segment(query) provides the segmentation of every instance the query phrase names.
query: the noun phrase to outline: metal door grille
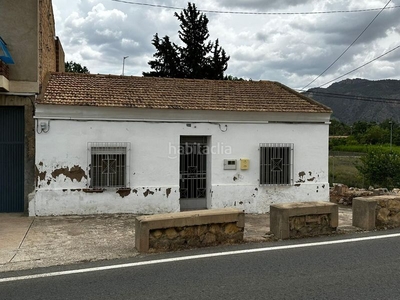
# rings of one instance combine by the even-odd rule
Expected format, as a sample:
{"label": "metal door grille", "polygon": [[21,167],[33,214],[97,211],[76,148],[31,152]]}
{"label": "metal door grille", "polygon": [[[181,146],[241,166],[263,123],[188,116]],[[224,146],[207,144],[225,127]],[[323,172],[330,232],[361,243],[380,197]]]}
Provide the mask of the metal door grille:
{"label": "metal door grille", "polygon": [[186,142],[181,144],[180,163],[180,199],[206,198],[206,177],[207,155],[207,148],[206,143],[201,143],[193,142],[195,143]]}
{"label": "metal door grille", "polygon": [[24,107],[0,107],[0,212],[24,212]]}

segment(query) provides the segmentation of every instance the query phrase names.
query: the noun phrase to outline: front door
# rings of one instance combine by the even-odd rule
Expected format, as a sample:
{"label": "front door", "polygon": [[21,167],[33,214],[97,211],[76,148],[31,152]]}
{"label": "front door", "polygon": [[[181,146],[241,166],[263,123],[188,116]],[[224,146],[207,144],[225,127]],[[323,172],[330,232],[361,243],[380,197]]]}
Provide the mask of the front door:
{"label": "front door", "polygon": [[181,136],[180,145],[180,206],[181,210],[187,210],[206,209],[207,207],[206,191],[207,173],[207,137],[201,136]]}
{"label": "front door", "polygon": [[24,107],[11,107],[4,106],[0,108],[0,212],[24,212]]}

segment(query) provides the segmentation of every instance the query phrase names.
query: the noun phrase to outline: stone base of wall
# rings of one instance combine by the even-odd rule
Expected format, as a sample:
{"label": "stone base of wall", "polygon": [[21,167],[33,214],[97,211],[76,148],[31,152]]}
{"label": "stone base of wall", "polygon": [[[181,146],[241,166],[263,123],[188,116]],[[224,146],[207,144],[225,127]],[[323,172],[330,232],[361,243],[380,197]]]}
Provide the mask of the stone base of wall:
{"label": "stone base of wall", "polygon": [[238,243],[243,241],[244,229],[244,212],[240,210],[232,208],[226,208],[224,209],[200,210],[166,214],[161,214],[137,217],[135,225],[135,246],[139,252],[158,251],[169,251],[194,247],[198,247],[231,243]]}
{"label": "stone base of wall", "polygon": [[400,196],[382,195],[383,196],[363,197],[354,198],[353,203],[353,226],[359,227],[365,230],[393,228],[400,227]]}
{"label": "stone base of wall", "polygon": [[212,224],[192,226],[150,230],[149,243],[149,252],[160,251],[171,251],[195,247],[213,246],[215,245],[237,243],[243,240],[244,228],[237,226],[237,222],[231,222],[233,223]]}
{"label": "stone base of wall", "polygon": [[331,227],[331,221],[330,214],[322,214],[318,215],[295,216],[289,218],[289,234],[290,238],[296,238],[313,236],[330,234],[336,230],[336,227]]}
{"label": "stone base of wall", "polygon": [[389,199],[384,199],[384,196],[380,196],[383,198],[377,201],[376,212],[376,228],[378,229],[389,228],[393,228],[400,227],[400,197]]}
{"label": "stone base of wall", "polygon": [[277,204],[271,205],[270,214],[270,225],[271,231],[277,239],[282,239],[306,237],[334,233],[338,225],[338,205],[333,203],[320,201],[318,202],[301,202]]}

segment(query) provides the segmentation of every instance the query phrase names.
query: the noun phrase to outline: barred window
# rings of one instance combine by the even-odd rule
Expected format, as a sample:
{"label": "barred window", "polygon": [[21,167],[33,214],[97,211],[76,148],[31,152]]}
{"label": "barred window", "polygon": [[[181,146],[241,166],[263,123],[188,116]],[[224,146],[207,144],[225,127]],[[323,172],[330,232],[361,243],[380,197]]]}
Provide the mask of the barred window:
{"label": "barred window", "polygon": [[129,186],[129,175],[128,153],[130,149],[130,143],[88,143],[88,151],[90,166],[89,164],[90,176],[90,188],[99,188],[114,187],[119,188]]}
{"label": "barred window", "polygon": [[287,144],[261,143],[260,146],[260,185],[293,185],[293,154],[294,144]]}

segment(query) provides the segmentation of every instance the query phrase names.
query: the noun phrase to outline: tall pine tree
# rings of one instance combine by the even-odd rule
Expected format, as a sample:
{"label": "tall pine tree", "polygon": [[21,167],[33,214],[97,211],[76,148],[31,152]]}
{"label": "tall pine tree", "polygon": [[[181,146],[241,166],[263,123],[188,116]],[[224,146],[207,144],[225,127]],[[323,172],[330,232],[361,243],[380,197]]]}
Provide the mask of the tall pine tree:
{"label": "tall pine tree", "polygon": [[208,25],[209,21],[205,14],[199,12],[194,4],[188,3],[188,8],[179,13],[174,14],[181,23],[179,32],[179,37],[185,46],[178,46],[170,41],[168,35],[161,39],[155,33],[152,43],[155,47],[157,51],[153,56],[155,59],[148,62],[153,71],[147,72],[143,72],[143,76],[185,78],[208,79],[224,79],[224,72],[227,68],[227,63],[230,57],[226,55],[225,50],[220,47],[218,39],[213,43],[208,40],[209,36]]}
{"label": "tall pine tree", "polygon": [[161,39],[160,39],[156,33],[151,43],[156,47],[157,51],[153,56],[155,57],[155,60],[149,62],[149,64],[154,71],[150,71],[149,73],[143,73],[144,76],[163,77],[168,77],[177,78],[182,77],[180,70],[180,62],[178,56],[178,47],[173,43],[171,43],[168,35]]}

